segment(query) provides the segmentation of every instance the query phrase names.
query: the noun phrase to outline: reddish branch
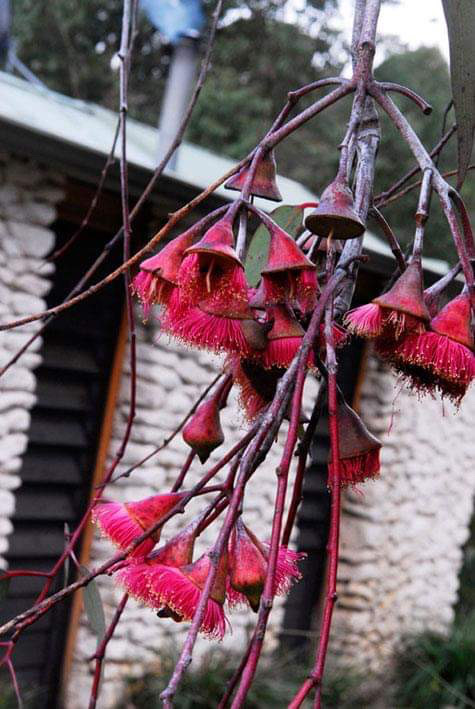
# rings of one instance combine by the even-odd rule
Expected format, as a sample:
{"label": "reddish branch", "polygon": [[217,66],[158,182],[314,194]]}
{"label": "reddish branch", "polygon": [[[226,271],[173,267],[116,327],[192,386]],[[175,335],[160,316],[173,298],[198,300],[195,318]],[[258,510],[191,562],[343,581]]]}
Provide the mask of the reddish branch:
{"label": "reddish branch", "polygon": [[328,546],[328,559],[327,588],[319,641],[314,667],[310,675],[300,688],[288,708],[297,709],[315,686],[317,691],[315,707],[320,708],[322,682],[330,635],[330,631],[333,612],[337,597],[336,589],[338,564],[341,497],[338,414],[338,394],[336,378],[337,364],[333,340],[333,332],[331,312],[331,306],[327,312],[325,335],[327,339],[328,401],[329,427],[331,450],[330,476],[331,498],[330,526]]}

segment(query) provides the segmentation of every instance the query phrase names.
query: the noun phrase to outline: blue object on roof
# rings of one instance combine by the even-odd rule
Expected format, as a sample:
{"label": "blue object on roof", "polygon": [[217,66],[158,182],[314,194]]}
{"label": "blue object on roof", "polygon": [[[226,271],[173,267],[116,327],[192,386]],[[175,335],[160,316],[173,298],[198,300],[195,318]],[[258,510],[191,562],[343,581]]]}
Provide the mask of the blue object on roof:
{"label": "blue object on roof", "polygon": [[140,0],[140,6],[153,26],[161,32],[171,44],[176,44],[182,36],[195,36],[199,35],[204,25],[205,19],[202,7],[201,0]]}

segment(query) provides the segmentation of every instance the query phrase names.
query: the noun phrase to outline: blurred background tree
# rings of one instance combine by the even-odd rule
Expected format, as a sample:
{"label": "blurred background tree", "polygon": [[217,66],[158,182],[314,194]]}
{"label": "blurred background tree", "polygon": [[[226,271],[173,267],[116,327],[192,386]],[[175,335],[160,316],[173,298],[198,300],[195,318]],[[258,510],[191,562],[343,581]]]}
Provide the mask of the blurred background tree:
{"label": "blurred background tree", "polygon": [[[250,150],[278,112],[289,90],[324,76],[339,75],[348,56],[347,49],[331,25],[338,10],[338,0],[305,0],[299,4],[285,0],[227,0],[213,55],[213,64],[187,133],[187,139],[218,153],[239,159]],[[118,101],[114,57],[118,47],[122,0],[13,0],[13,35],[19,57],[51,89],[115,109]],[[382,39],[386,58],[376,71],[377,78],[406,84],[423,95],[433,106],[433,113],[426,117],[410,102],[397,96],[396,101],[402,107],[426,145],[431,148],[440,138],[444,111],[450,99],[450,85],[447,64],[437,48],[422,48],[409,52],[398,38],[389,37]],[[302,182],[318,194],[334,174],[338,158],[337,147],[345,129],[349,106],[348,99],[305,126],[277,149],[279,172]],[[158,119],[160,104],[170,59],[171,48],[140,12],[129,93],[130,115],[155,126]],[[385,189],[412,166],[411,155],[383,115],[382,120],[382,138],[377,168],[376,191]],[[416,209],[417,190],[385,210],[401,241],[409,245],[413,234],[412,215]],[[440,209],[434,205],[427,235],[427,254],[452,261],[454,254]],[[442,169],[452,169],[456,164],[454,140],[444,154],[440,164]],[[475,208],[474,181],[468,177],[463,188],[470,210]],[[207,0],[203,3],[209,15],[215,4]],[[299,109],[312,101],[312,96],[301,102]],[[451,112],[448,125],[454,120]]]}

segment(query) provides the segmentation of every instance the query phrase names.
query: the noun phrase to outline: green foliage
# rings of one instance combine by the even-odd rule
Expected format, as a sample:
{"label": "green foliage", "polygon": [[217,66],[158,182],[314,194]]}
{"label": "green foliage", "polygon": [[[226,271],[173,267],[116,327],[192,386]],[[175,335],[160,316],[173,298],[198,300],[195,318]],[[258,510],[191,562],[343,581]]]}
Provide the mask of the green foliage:
{"label": "green foliage", "polygon": [[[266,264],[270,241],[270,234],[264,224],[260,224],[253,236],[249,244],[245,266],[246,275],[248,283],[253,287],[257,286],[260,279],[260,274]],[[274,221],[288,233],[295,237],[303,230],[303,218],[304,210],[299,206],[281,205],[272,211],[270,215]]]}
{"label": "green foliage", "polygon": [[460,619],[447,639],[435,633],[426,633],[410,639],[399,657],[395,673],[396,689],[396,706],[414,709],[437,709],[449,706],[462,708],[475,706],[475,613],[464,620]]}
{"label": "green foliage", "polygon": [[[200,659],[193,663],[184,677],[174,703],[177,709],[206,709],[217,706],[227,683],[241,660],[237,654],[215,646]],[[273,709],[286,706],[306,676],[307,668],[303,662],[297,662],[293,656],[275,656],[271,659],[263,658],[245,704],[245,709]],[[141,678],[130,679],[124,697],[115,709],[158,709],[162,706],[158,696],[165,687],[178,657],[176,650],[172,649],[161,654],[155,666],[149,668]],[[351,707],[365,706],[357,700],[358,677],[346,673],[337,677],[327,679],[324,694],[324,706],[345,709]]]}
{"label": "green foliage", "polygon": [[[118,72],[111,69],[111,60],[119,47],[123,0],[55,0],[16,0],[13,4],[13,36],[17,44],[17,54],[48,87],[71,96],[100,103],[116,110],[118,103]],[[158,112],[154,103],[169,57],[161,51],[158,37],[144,17],[140,16],[134,54],[133,78],[130,89],[130,104],[134,107],[135,115],[140,116],[145,107],[154,108],[154,121]]]}
{"label": "green foliage", "polygon": [[[97,636],[98,646],[105,635],[106,627],[105,614],[98,586],[95,580],[93,579],[82,589],[84,606],[91,630]],[[84,565],[80,567],[81,574],[86,575],[90,572]]]}

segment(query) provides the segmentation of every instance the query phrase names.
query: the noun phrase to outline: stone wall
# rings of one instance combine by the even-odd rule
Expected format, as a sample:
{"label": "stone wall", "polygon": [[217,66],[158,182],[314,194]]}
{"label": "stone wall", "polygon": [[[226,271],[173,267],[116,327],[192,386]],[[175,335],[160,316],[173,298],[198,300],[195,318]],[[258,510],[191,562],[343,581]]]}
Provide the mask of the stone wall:
{"label": "stone wall", "polygon": [[[177,424],[220,369],[220,360],[207,354],[185,349],[163,336],[158,341],[155,327],[139,325],[138,337],[137,393],[138,397],[137,415],[130,442],[120,470],[124,470],[150,453]],[[131,599],[108,649],[101,706],[105,709],[112,706],[122,691],[122,680],[128,676],[143,673],[145,664],[155,661],[159,650],[169,648],[173,642],[178,646],[184,638],[189,624],[177,624],[167,619],[158,619],[153,611]],[[166,449],[129,477],[107,488],[107,497],[123,501],[138,499],[170,488],[189,450],[179,435]],[[282,448],[280,444],[273,447],[264,466],[256,474],[248,489],[243,517],[257,536],[265,540],[270,536],[276,478],[275,471]],[[68,684],[67,709],[81,709],[86,706],[91,684],[91,666],[86,659],[93,654],[96,642],[83,615],[77,641],[72,671]],[[225,445],[214,452],[205,468],[215,461],[245,433],[247,427],[233,395],[222,416],[226,438]],[[232,630],[223,641],[223,646],[238,650],[242,647],[255,620],[253,612],[240,611],[229,614]],[[125,372],[110,451],[112,455],[117,450],[128,414],[129,380],[126,356]],[[98,582],[107,617],[111,617],[122,594],[109,577],[102,577]],[[91,565],[96,565],[111,556],[112,546],[96,533],[91,552]],[[275,602],[266,648],[273,644],[283,616],[283,598]],[[217,529],[213,524],[197,541],[198,554],[213,542]],[[178,515],[167,526],[165,539],[184,525],[184,518]],[[196,482],[203,469],[198,462],[191,469],[186,485]],[[306,388],[307,403],[316,395],[317,383],[309,378]],[[201,496],[196,503],[190,504],[186,520],[205,505]],[[199,639],[196,652],[198,656],[210,646],[210,640]],[[286,425],[279,437],[284,440]]]}
{"label": "stone wall", "polygon": [[[50,280],[55,267],[44,259],[54,245],[55,235],[47,226],[56,218],[55,205],[63,196],[57,177],[31,161],[25,161],[0,153],[0,321],[5,322],[46,309],[44,297],[50,289]],[[40,362],[41,337],[0,379],[0,555],[5,555],[8,548],[8,536],[12,530],[11,518],[15,504],[14,490],[22,483],[17,473],[21,466],[21,457],[26,448],[31,409],[35,401],[35,381],[34,370]],[[20,328],[0,333],[0,367],[4,366],[38,327],[37,322]],[[0,556],[0,567],[5,568],[5,559]]]}
{"label": "stone wall", "polygon": [[462,546],[467,538],[475,490],[474,465],[475,388],[467,394],[459,410],[438,399],[425,398],[421,400],[396,384],[394,376],[377,359],[370,359],[362,394],[361,411],[368,426],[383,441],[381,478],[345,494],[342,527],[341,563],[339,577],[339,599],[336,611],[332,650],[338,661],[378,673],[384,672],[395,649],[406,634],[428,629],[445,632],[453,619],[453,606],[457,599],[458,575],[462,559]]}

